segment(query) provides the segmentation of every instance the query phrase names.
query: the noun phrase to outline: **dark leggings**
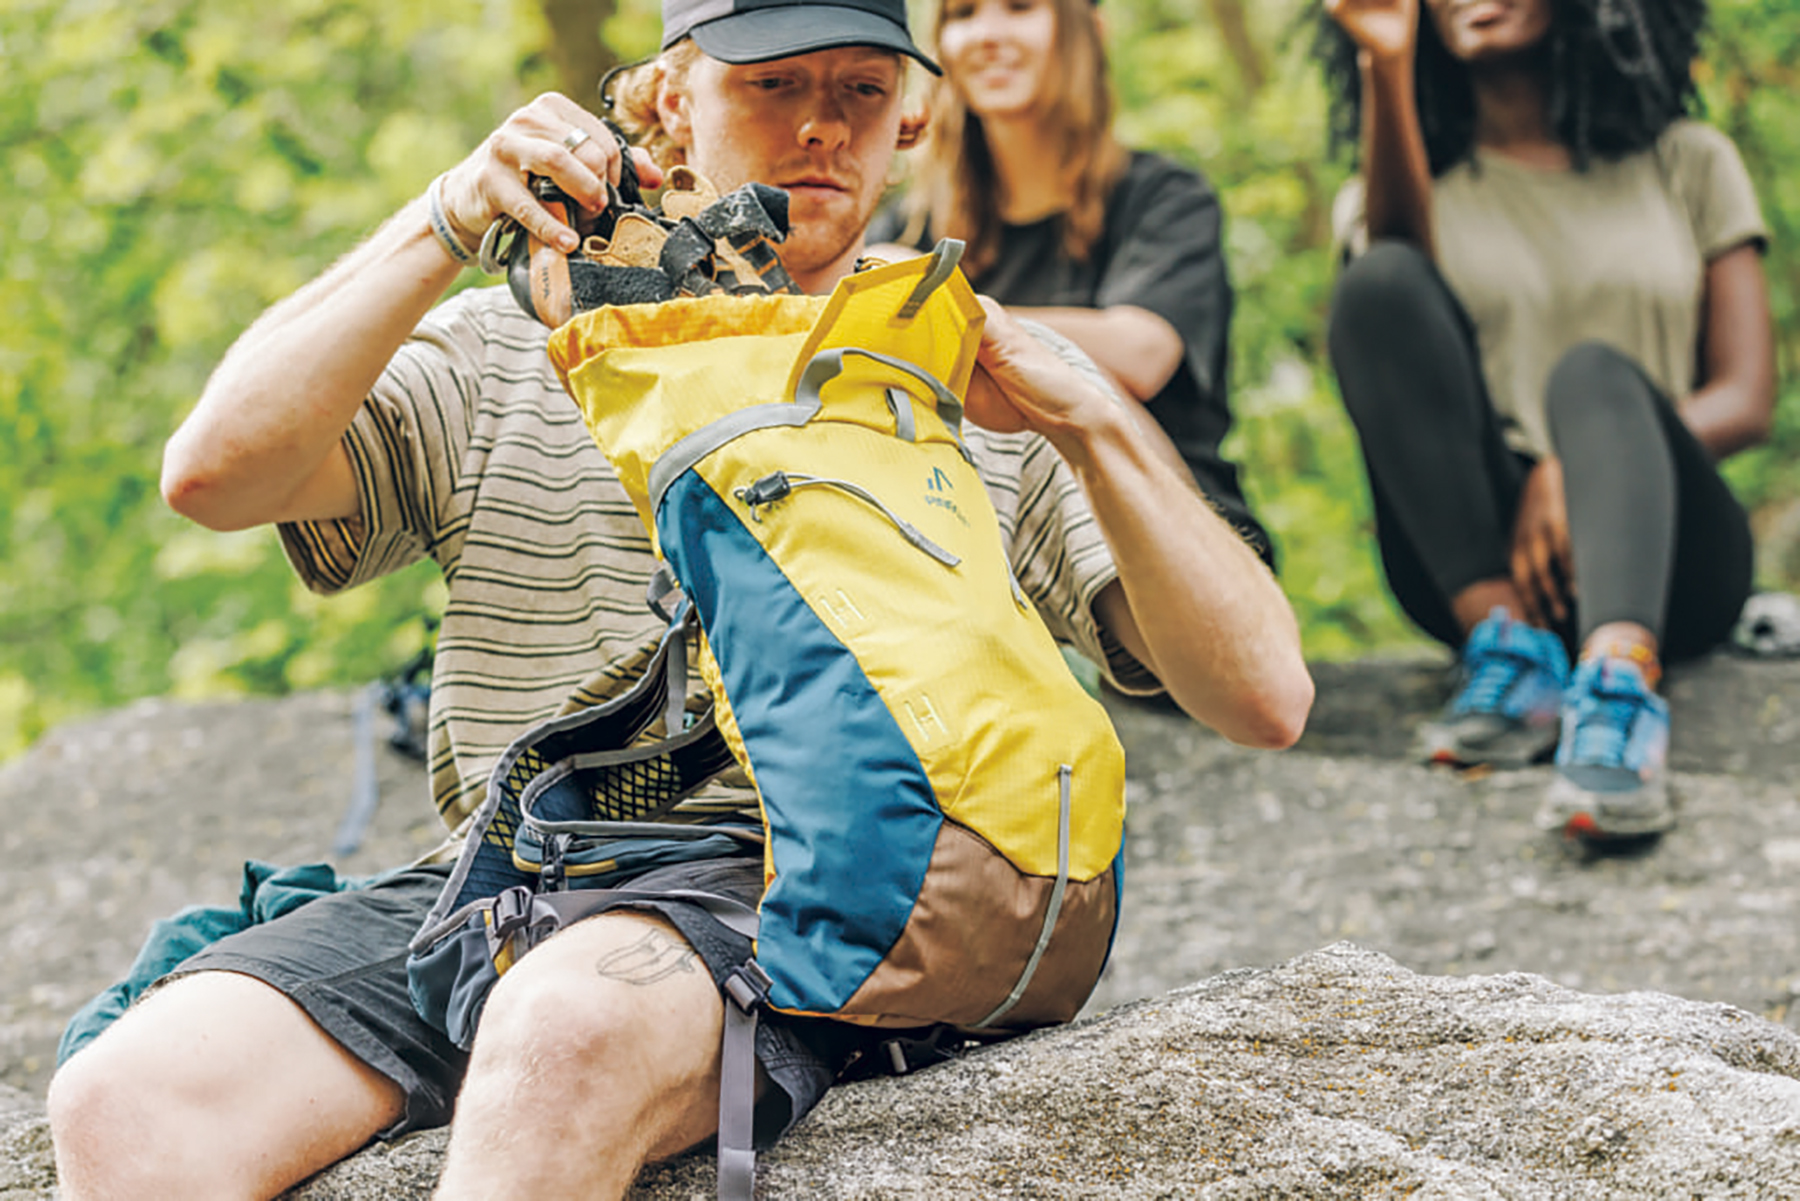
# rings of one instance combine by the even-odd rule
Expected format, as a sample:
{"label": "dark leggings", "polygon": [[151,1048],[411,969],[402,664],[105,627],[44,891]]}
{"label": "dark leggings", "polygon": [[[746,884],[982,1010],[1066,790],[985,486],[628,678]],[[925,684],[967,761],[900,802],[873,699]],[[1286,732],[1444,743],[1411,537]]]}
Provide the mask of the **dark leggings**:
{"label": "dark leggings", "polygon": [[[1331,312],[1329,351],[1344,401],[1359,436],[1369,476],[1384,568],[1399,605],[1429,636],[1454,647],[1463,640],[1450,600],[1473,583],[1509,577],[1512,525],[1533,459],[1509,449],[1485,388],[1471,322],[1426,255],[1410,245],[1382,241],[1351,263],[1338,281]],[[1558,631],[1574,651],[1599,625],[1636,621],[1657,635],[1665,660],[1701,655],[1726,637],[1752,587],[1753,543],[1746,514],[1670,401],[1629,358],[1606,345],[1578,344],[1556,365],[1545,388],[1550,439],[1562,463],[1577,592],[1577,624]]]}

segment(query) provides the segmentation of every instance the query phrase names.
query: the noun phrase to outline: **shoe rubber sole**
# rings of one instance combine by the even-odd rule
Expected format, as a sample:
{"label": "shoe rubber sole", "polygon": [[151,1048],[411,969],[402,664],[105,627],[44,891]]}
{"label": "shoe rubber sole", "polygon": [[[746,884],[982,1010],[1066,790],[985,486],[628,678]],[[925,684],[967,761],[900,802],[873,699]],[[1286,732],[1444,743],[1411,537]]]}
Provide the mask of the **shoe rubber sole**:
{"label": "shoe rubber sole", "polygon": [[1666,779],[1662,776],[1636,789],[1609,792],[1589,790],[1559,773],[1547,790],[1536,819],[1538,828],[1591,842],[1638,838],[1665,832],[1674,825],[1675,814]]}
{"label": "shoe rubber sole", "polygon": [[1529,767],[1545,759],[1555,748],[1558,738],[1558,726],[1554,722],[1538,726],[1515,724],[1493,731],[1470,730],[1467,720],[1460,722],[1432,722],[1420,728],[1416,742],[1415,758],[1427,763],[1463,767],[1488,766],[1505,769]]}

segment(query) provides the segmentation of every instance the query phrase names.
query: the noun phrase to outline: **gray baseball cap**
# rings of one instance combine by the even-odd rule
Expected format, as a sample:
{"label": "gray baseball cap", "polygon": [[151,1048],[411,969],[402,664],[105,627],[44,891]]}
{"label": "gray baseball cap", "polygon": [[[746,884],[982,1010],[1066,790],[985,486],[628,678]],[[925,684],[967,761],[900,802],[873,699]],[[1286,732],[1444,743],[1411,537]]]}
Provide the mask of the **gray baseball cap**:
{"label": "gray baseball cap", "polygon": [[915,59],[935,75],[942,70],[914,44],[908,32],[905,0],[663,0],[663,50],[689,36],[711,57],[733,64],[752,63],[841,46],[871,46],[892,50]]}

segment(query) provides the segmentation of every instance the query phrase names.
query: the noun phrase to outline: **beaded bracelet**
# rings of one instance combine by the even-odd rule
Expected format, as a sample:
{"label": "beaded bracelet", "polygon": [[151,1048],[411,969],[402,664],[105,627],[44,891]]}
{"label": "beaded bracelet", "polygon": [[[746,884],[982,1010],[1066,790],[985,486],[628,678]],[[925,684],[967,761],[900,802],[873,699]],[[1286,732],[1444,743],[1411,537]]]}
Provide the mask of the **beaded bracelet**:
{"label": "beaded bracelet", "polygon": [[478,261],[476,253],[470,250],[455,233],[450,225],[443,208],[441,197],[442,175],[431,181],[426,193],[430,224],[433,233],[448,254],[458,263],[466,267],[475,265]]}

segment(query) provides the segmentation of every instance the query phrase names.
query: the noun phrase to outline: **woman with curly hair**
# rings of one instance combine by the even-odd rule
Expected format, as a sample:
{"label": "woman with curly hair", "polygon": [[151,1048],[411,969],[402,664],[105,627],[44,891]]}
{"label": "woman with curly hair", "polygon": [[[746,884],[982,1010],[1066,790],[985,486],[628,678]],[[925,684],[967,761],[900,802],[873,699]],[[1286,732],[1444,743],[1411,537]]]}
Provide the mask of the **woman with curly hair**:
{"label": "woman with curly hair", "polygon": [[945,71],[929,92],[929,138],[917,154],[905,200],[871,226],[871,242],[898,241],[910,252],[950,235],[967,243],[962,265],[976,288],[1079,344],[1126,394],[1146,406],[1201,489],[1268,563],[1274,561],[1269,539],[1242,496],[1235,467],[1219,451],[1229,427],[1227,339],[1233,300],[1222,251],[1220,203],[1203,177],[1158,155],[1124,149],[1111,133],[1114,105],[1100,23],[1092,0],[937,0],[932,25],[936,56]]}
{"label": "woman with curly hair", "polygon": [[1655,691],[1664,661],[1702,654],[1726,637],[1752,585],[1752,540],[1746,516],[1715,468],[1718,460],[1766,438],[1774,401],[1773,338],[1761,257],[1767,236],[1747,174],[1728,137],[1687,117],[1696,100],[1690,69],[1706,14],[1704,0],[1422,0],[1328,0],[1319,44],[1334,94],[1336,132],[1359,141],[1360,171],[1339,199],[1336,224],[1349,258],[1332,303],[1331,362],[1366,457],[1386,574],[1401,606],[1429,635],[1460,650],[1461,685],[1442,716],[1422,730],[1420,754],[1433,761],[1524,765],[1556,748],[1556,769],[1539,824],[1593,841],[1654,835],[1674,821],[1665,777],[1668,707]]}

